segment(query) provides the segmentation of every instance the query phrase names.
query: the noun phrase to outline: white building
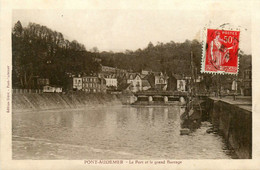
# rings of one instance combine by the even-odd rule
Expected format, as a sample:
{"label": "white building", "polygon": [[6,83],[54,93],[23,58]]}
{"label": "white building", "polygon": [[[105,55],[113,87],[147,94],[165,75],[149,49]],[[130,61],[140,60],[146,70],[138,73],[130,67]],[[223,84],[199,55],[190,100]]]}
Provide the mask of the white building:
{"label": "white building", "polygon": [[116,78],[105,78],[107,88],[108,87],[117,87],[118,86],[118,82]]}
{"label": "white building", "polygon": [[137,73],[131,73],[127,74],[125,78],[124,78],[127,84],[131,84],[130,90],[133,92],[142,91],[142,81],[141,76]]}
{"label": "white building", "polygon": [[82,90],[82,77],[73,77],[73,89]]}
{"label": "white building", "polygon": [[186,91],[186,87],[185,89],[186,85],[186,81],[184,80],[177,80],[177,90],[180,91]]}
{"label": "white building", "polygon": [[62,87],[58,87],[46,85],[47,86],[43,86],[43,92],[48,93],[61,93],[62,91]]}
{"label": "white building", "polygon": [[238,90],[237,89],[238,84],[236,80],[233,80],[232,82],[231,89],[234,91]]}

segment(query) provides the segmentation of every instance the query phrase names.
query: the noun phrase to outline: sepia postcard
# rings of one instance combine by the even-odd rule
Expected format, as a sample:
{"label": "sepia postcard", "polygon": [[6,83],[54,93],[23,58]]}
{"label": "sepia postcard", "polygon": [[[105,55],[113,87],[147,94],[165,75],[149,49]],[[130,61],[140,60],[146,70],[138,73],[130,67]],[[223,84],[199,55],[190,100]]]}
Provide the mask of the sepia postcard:
{"label": "sepia postcard", "polygon": [[259,22],[260,16],[259,9],[260,3],[256,1],[163,1],[159,0],[143,1],[126,1],[114,0],[110,1],[92,0],[83,1],[79,0],[54,1],[42,0],[33,2],[29,0],[11,1],[1,0],[1,27],[0,31],[1,43],[0,49],[1,61],[1,169],[143,169],[260,169],[259,159],[260,153],[259,144],[260,138],[257,132],[260,128],[259,121],[259,83],[258,79],[259,63]]}

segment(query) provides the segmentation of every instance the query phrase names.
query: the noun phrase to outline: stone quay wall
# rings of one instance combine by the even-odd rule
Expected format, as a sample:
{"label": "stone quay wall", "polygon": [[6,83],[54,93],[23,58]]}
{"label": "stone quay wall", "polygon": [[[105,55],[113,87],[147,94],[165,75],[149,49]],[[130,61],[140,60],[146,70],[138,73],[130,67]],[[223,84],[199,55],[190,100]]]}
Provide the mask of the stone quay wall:
{"label": "stone quay wall", "polygon": [[126,95],[120,94],[122,95],[104,94],[90,94],[82,92],[72,92],[74,93],[69,93],[65,94],[61,93],[24,93],[22,94],[18,93],[13,93],[12,96],[12,108],[13,112],[30,111],[50,110],[55,109],[71,109],[89,107],[93,107],[101,105],[116,105],[129,104],[133,103],[131,95]]}
{"label": "stone quay wall", "polygon": [[209,118],[212,124],[214,129],[223,135],[230,148],[234,149],[234,150],[239,159],[252,159],[252,111],[243,108],[238,105],[232,104],[224,101],[211,99],[207,100],[206,107],[207,113],[209,114]]}

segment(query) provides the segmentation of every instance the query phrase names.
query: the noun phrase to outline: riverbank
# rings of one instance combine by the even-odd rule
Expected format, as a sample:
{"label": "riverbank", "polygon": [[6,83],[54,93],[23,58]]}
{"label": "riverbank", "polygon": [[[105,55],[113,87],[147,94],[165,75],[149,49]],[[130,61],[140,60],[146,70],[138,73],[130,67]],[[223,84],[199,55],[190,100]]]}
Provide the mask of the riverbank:
{"label": "riverbank", "polygon": [[238,98],[234,101],[232,98],[226,97],[222,98],[210,97],[206,104],[208,114],[213,125],[213,131],[217,132],[223,136],[227,142],[230,148],[234,150],[239,159],[252,159],[252,100],[249,98]]}
{"label": "riverbank", "polygon": [[130,96],[129,95],[125,95],[103,94],[99,93],[101,94],[95,93],[97,94],[91,94],[79,92],[74,92],[72,93],[63,94],[61,93],[44,93],[18,94],[13,94],[12,97],[12,108],[13,112],[36,111],[46,110],[67,109],[75,109],[87,107],[92,107],[98,105],[121,105],[131,101],[129,100]]}

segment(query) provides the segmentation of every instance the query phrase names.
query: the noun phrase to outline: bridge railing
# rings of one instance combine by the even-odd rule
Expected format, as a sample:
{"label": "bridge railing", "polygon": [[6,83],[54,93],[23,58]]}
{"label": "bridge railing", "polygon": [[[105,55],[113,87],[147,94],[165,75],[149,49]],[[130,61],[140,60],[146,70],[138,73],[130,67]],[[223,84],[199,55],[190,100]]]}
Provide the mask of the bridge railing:
{"label": "bridge railing", "polygon": [[189,93],[185,92],[171,91],[140,91],[142,92],[137,92],[133,94],[137,96],[141,95],[148,96],[153,96],[158,95],[165,96],[165,95],[169,96],[173,95],[171,96],[185,96]]}

